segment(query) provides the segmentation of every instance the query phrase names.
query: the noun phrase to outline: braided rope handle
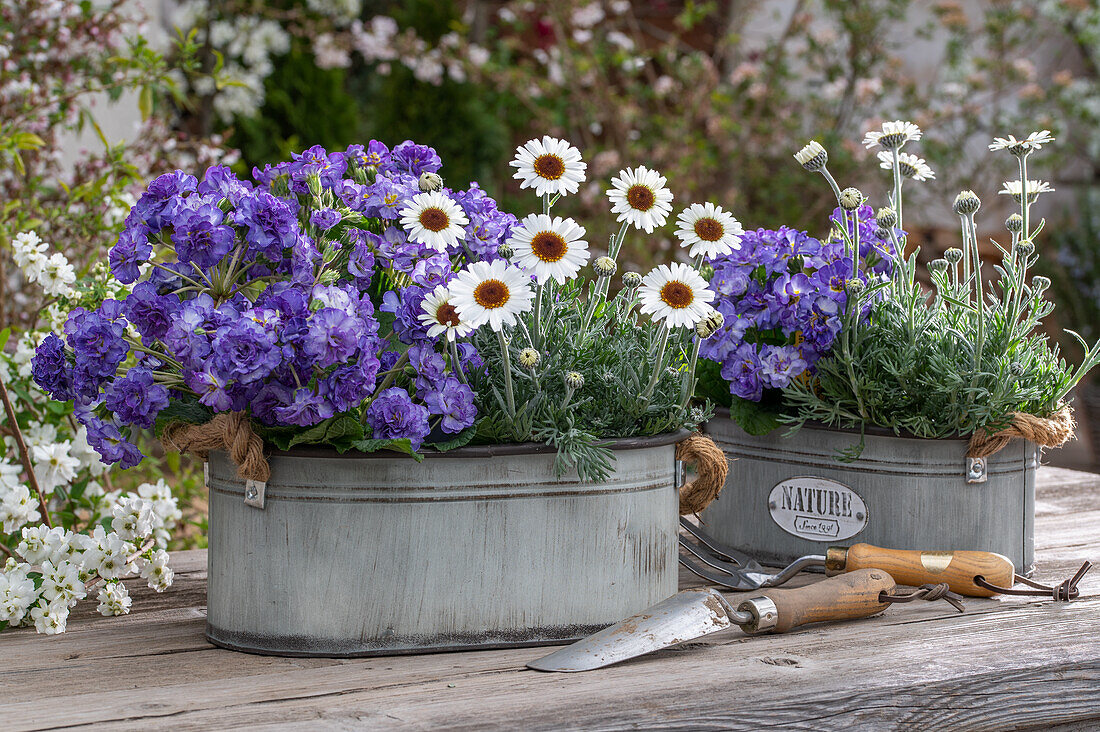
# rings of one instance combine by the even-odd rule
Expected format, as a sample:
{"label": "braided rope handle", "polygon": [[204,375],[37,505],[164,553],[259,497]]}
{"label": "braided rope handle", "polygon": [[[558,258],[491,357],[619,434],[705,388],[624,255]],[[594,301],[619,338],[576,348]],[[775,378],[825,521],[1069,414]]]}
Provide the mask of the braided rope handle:
{"label": "braided rope handle", "polygon": [[210,450],[225,449],[237,466],[238,477],[244,480],[253,480],[264,483],[270,478],[270,467],[263,451],[263,440],[252,430],[249,416],[240,412],[218,413],[209,422],[202,424],[175,422],[168,424],[164,429],[160,439],[165,450],[193,454],[205,460]]}
{"label": "braided rope handle", "polygon": [[677,444],[675,455],[676,459],[694,466],[697,474],[696,479],[681,486],[679,493],[679,515],[691,515],[700,512],[716,499],[725,485],[728,472],[728,462],[724,452],[707,436],[697,432]]}
{"label": "braided rope handle", "polygon": [[1013,412],[1009,425],[994,433],[986,431],[976,432],[971,438],[966,456],[970,458],[988,457],[1002,449],[1014,438],[1024,438],[1044,447],[1058,447],[1073,437],[1075,424],[1070,406],[1064,406],[1048,418],[1044,418],[1021,412]]}

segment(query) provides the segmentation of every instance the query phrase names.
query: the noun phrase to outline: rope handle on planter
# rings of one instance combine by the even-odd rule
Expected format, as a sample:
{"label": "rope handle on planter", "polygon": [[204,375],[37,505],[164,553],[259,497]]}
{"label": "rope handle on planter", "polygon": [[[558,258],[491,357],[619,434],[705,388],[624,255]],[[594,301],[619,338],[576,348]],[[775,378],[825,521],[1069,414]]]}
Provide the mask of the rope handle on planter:
{"label": "rope handle on planter", "polygon": [[1073,437],[1075,425],[1071,408],[1064,406],[1048,418],[1041,417],[1021,412],[1012,413],[1010,423],[999,431],[991,433],[987,431],[976,432],[971,437],[966,457],[971,458],[987,457],[1001,450],[1014,438],[1024,438],[1045,447],[1058,447]]}
{"label": "rope handle on planter", "polygon": [[693,465],[697,474],[694,480],[681,486],[679,490],[679,515],[691,515],[700,512],[716,499],[725,485],[728,472],[728,462],[724,452],[707,435],[697,432],[677,444],[675,454],[676,460]]}
{"label": "rope handle on planter", "polygon": [[237,467],[238,478],[266,483],[270,476],[270,467],[263,451],[263,441],[251,428],[250,418],[243,412],[218,413],[210,421],[203,424],[193,424],[181,422],[170,422],[163,430],[160,440],[165,450],[193,454],[205,460],[210,450],[225,449]]}

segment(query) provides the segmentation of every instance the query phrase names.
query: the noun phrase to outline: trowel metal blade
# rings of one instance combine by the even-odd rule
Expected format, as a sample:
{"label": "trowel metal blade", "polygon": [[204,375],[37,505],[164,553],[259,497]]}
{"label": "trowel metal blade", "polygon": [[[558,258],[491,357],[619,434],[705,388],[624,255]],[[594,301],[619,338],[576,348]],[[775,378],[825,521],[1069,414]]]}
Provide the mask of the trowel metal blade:
{"label": "trowel metal blade", "polygon": [[529,668],[543,671],[574,672],[597,669],[719,631],[730,627],[729,606],[718,592],[708,587],[683,591],[641,612],[575,643],[527,664]]}

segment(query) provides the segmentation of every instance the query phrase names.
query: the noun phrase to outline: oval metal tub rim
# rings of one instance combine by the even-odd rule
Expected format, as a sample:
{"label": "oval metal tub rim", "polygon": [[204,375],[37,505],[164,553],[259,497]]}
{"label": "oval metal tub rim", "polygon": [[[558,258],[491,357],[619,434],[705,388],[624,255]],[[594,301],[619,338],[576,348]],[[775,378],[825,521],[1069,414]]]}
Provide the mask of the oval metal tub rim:
{"label": "oval metal tub rim", "polygon": [[[557,449],[544,443],[527,442],[466,446],[443,452],[427,449],[420,454],[426,459],[454,458],[465,459],[482,459],[488,457],[554,453]],[[405,453],[389,450],[366,453],[353,450],[341,453],[334,448],[310,445],[293,447],[289,450],[265,450],[265,454],[270,457],[316,458],[385,459],[403,458],[410,459]],[[684,428],[677,431],[646,437],[610,438],[599,445],[614,451],[634,450],[665,446],[680,442],[692,433]]]}
{"label": "oval metal tub rim", "polygon": [[[875,425],[868,425],[863,428],[862,433],[868,436],[885,437],[924,441],[947,442],[960,442],[969,443],[970,435],[958,435],[942,437],[923,437],[905,431],[897,432],[891,429]],[[860,435],[861,429],[852,427],[838,427],[819,422],[808,422],[798,429],[807,429],[828,432]],[[716,407],[714,411],[715,418],[721,418],[737,423],[730,416],[730,410],[726,407]],[[786,436],[783,430],[788,426],[784,425],[764,435],[751,435],[755,437],[767,437],[778,433],[782,436]]]}

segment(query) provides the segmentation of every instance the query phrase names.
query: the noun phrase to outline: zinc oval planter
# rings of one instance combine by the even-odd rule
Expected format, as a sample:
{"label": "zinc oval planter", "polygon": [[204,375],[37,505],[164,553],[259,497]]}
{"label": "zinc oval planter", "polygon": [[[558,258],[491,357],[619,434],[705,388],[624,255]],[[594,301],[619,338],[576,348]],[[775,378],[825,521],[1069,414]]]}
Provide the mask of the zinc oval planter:
{"label": "zinc oval planter", "polygon": [[422,464],[395,453],[347,454],[317,448],[274,453],[262,509],[245,504],[246,485],[225,453],[213,451],[209,457],[208,639],[221,647],[257,653],[298,656],[364,656],[563,643],[581,638],[639,611],[677,592],[677,513],[674,446],[686,433],[614,441],[615,471],[605,484],[590,484],[554,473],[554,452],[543,445],[470,446],[445,453],[428,452]]}
{"label": "zinc oval planter", "polygon": [[1009,557],[1020,574],[1030,574],[1034,564],[1034,491],[1038,452],[1036,444],[1017,439],[986,460],[985,482],[967,482],[966,439],[927,439],[900,437],[886,430],[867,430],[863,452],[852,462],[837,461],[838,453],[859,442],[860,433],[806,425],[788,438],[781,429],[764,436],[748,435],[723,411],[703,427],[731,461],[726,488],[701,515],[709,534],[767,564],[782,566],[806,554],[824,554],[828,546],[848,546],[861,542],[898,549],[991,551]]}

